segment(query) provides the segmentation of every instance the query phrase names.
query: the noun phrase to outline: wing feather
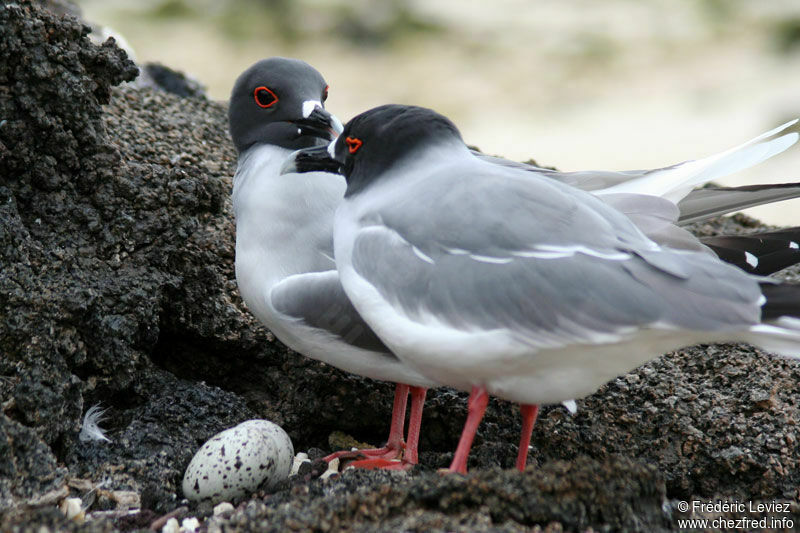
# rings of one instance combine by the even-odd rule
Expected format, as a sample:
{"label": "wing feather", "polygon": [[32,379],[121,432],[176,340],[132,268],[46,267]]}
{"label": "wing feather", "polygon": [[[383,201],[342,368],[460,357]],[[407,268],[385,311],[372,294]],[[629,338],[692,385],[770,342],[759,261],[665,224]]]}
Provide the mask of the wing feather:
{"label": "wing feather", "polygon": [[[424,322],[432,317],[461,330],[509,329],[532,344],[599,342],[634,328],[657,324],[667,327],[706,330],[723,330],[759,321],[759,285],[751,277],[705,253],[662,249],[646,238],[626,216],[590,194],[544,179],[513,180],[513,173],[503,177],[469,168],[451,169],[446,175],[415,183],[401,201],[388,204],[361,226],[353,241],[352,264],[356,272],[389,302],[413,321]],[[428,218],[417,216],[421,209],[432,215]]]}
{"label": "wing feather", "polygon": [[346,294],[339,280],[338,272],[334,270],[294,275],[283,280],[272,288],[269,297],[274,308],[279,312],[310,327],[322,330],[356,347],[376,352],[384,352],[389,357],[396,358],[358,313]]}

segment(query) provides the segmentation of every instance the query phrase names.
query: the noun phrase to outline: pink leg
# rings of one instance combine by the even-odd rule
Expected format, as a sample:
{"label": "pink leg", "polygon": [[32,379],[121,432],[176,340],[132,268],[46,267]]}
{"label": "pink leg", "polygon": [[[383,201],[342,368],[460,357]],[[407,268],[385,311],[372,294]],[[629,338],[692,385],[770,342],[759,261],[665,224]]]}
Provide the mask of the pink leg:
{"label": "pink leg", "polygon": [[481,420],[485,412],[488,402],[488,395],[484,386],[479,387],[473,386],[468,403],[468,417],[463,429],[462,434],[449,470],[451,472],[455,472],[466,474],[467,468],[467,461],[474,438]]}
{"label": "pink leg", "polygon": [[525,468],[527,461],[528,450],[530,443],[532,431],[535,424],[539,409],[538,405],[521,405],[520,408],[523,422],[522,427],[520,443],[516,465],[516,468],[521,471]]}
{"label": "pink leg", "polygon": [[400,456],[405,446],[403,439],[403,433],[405,422],[405,416],[409,387],[408,385],[398,383],[395,392],[389,438],[386,444],[383,448],[371,449],[365,449],[354,451],[343,450],[326,456],[324,460],[328,462],[337,458],[352,458],[362,456],[372,458],[389,459],[394,459]]}
{"label": "pink leg", "polygon": [[411,387],[411,409],[409,419],[409,425],[407,437],[407,445],[406,450],[403,461],[413,465],[418,463],[418,444],[421,426],[421,421],[427,389],[420,387]]}
{"label": "pink leg", "polygon": [[383,458],[370,458],[349,463],[349,466],[368,469],[401,470],[406,470],[418,463],[418,443],[420,432],[421,420],[427,389],[419,387],[410,387],[412,399],[411,409],[409,419],[409,426],[405,450],[402,461],[390,460]]}
{"label": "pink leg", "polygon": [[403,439],[407,401],[410,387],[407,385],[398,383],[396,386],[390,429],[390,433],[387,441],[386,448],[402,451],[405,445]]}

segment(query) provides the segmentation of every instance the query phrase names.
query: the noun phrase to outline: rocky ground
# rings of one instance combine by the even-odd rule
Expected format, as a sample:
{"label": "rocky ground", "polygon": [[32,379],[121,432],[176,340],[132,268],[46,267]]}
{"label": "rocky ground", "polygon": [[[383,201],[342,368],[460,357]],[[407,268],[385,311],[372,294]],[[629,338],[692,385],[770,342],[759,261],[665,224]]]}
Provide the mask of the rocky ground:
{"label": "rocky ground", "polygon": [[[182,97],[159,90],[118,84],[134,79],[138,70],[113,43],[91,44],[81,23],[21,1],[0,5],[0,451],[0,531],[130,530],[162,525],[164,515],[199,517],[203,528],[228,531],[300,530],[659,531],[678,529],[678,519],[699,514],[681,511],[681,501],[790,502],[789,511],[772,514],[800,525],[800,365],[741,345],[703,346],[671,353],[615,380],[581,402],[574,417],[560,407],[543,408],[533,435],[531,459],[524,474],[512,469],[520,424],[515,406],[493,400],[475,443],[468,476],[441,476],[436,469],[447,466],[465,416],[465,395],[448,390],[430,391],[423,421],[421,465],[407,474],[351,470],[322,481],[319,461],[274,492],[234,501],[234,511],[212,518],[211,504],[188,504],[179,490],[183,471],[197,448],[212,435],[251,417],[267,418],[287,429],[297,450],[318,457],[334,448],[330,438],[338,432],[378,445],[387,434],[393,387],[345,374],[288,351],[249,315],[237,293],[233,271],[234,232],[229,194],[236,156],[227,134],[226,108],[201,96]],[[109,410],[103,426],[112,442],[79,440],[84,411],[98,403]],[[698,233],[753,231],[761,225],[742,216],[695,227]],[[81,497],[93,519],[80,524],[66,520],[57,505],[68,495]],[[132,503],[141,510],[128,516],[111,512]],[[797,280],[800,269],[783,274]]]}

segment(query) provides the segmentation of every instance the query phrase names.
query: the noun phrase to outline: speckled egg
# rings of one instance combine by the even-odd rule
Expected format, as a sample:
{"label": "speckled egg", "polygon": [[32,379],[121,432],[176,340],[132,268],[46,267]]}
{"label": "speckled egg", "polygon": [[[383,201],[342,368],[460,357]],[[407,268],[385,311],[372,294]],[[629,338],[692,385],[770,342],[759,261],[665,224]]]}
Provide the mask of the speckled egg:
{"label": "speckled egg", "polygon": [[184,495],[189,499],[198,500],[210,498],[216,501],[226,500],[244,495],[254,490],[263,484],[263,488],[269,490],[289,475],[294,454],[292,442],[286,432],[279,426],[267,420],[248,420],[213,437],[198,450],[186,469],[182,486]]}

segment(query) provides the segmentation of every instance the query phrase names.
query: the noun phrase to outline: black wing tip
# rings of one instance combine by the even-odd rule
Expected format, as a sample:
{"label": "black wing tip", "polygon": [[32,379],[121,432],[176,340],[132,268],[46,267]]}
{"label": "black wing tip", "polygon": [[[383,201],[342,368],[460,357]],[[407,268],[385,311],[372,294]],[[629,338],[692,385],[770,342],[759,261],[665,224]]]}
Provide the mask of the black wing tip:
{"label": "black wing tip", "polygon": [[782,283],[778,284],[766,282],[760,284],[761,291],[766,300],[762,307],[762,320],[772,320],[784,317],[789,317],[800,318],[800,285]]}
{"label": "black wing tip", "polygon": [[769,275],[794,265],[800,263],[800,226],[776,231],[747,235],[721,236],[701,238],[701,242],[712,250],[722,260],[736,266],[749,273],[759,275]]}

